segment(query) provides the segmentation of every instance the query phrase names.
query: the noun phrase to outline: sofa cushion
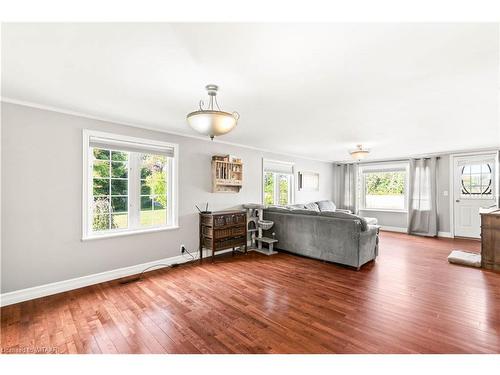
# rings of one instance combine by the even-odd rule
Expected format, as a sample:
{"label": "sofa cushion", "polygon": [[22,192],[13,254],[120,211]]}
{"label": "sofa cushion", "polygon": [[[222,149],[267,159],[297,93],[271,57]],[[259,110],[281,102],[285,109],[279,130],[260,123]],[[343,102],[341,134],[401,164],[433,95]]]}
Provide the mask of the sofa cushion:
{"label": "sofa cushion", "polygon": [[287,205],[286,207],[292,209],[304,209],[305,207],[305,205],[303,204],[295,204],[291,205]]}
{"label": "sofa cushion", "polygon": [[308,203],[304,205],[303,205],[305,209],[314,211],[318,212],[320,211],[319,207],[316,202],[310,202],[312,203]]}
{"label": "sofa cushion", "polygon": [[298,209],[293,209],[289,211],[289,213],[296,214],[313,215],[318,215],[320,210],[316,211],[308,209],[302,209],[296,208]]}
{"label": "sofa cushion", "polygon": [[330,200],[322,200],[324,201],[319,201],[315,203],[318,205],[320,212],[329,211],[331,212],[336,210],[336,207],[334,203]]}
{"label": "sofa cushion", "polygon": [[265,210],[269,212],[275,212],[293,214],[317,215],[318,215],[319,211],[317,212],[312,210],[308,210],[303,208],[298,208],[287,206],[268,206]]}
{"label": "sofa cushion", "polygon": [[359,220],[361,224],[361,230],[365,232],[368,228],[368,222],[363,217],[356,215],[343,212],[323,211],[319,214],[322,216],[332,217],[342,219],[344,219]]}
{"label": "sofa cushion", "polygon": [[292,211],[292,209],[285,206],[278,206],[272,205],[266,207],[265,210],[272,212],[279,212],[288,213]]}

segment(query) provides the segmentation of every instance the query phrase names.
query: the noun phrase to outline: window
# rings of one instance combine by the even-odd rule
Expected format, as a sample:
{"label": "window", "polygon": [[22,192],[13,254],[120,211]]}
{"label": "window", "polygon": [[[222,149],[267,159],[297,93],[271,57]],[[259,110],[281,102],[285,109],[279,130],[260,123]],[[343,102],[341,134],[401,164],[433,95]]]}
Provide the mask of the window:
{"label": "window", "polygon": [[267,205],[287,205],[293,203],[294,182],[293,179],[293,164],[285,162],[272,161],[264,159],[263,162],[263,203]]}
{"label": "window", "polygon": [[176,190],[176,163],[177,145],[98,132],[84,131],[84,178],[85,183],[83,202],[83,239],[94,238],[177,227]]}
{"label": "window", "polygon": [[403,164],[383,164],[364,166],[360,167],[360,200],[361,209],[403,211],[407,209],[407,190],[408,166],[406,162]]}
{"label": "window", "polygon": [[492,173],[493,171],[491,163],[480,163],[476,164],[469,164],[462,167],[461,172],[461,194],[462,198],[480,198],[486,196],[491,197],[493,193],[492,188]]}

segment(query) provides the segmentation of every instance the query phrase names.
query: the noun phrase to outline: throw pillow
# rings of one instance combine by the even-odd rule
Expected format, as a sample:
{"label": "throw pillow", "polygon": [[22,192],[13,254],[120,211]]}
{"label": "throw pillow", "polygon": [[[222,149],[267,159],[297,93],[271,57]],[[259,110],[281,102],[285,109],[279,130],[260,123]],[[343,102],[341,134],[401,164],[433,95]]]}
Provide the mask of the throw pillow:
{"label": "throw pillow", "polygon": [[359,221],[361,225],[361,231],[366,231],[368,228],[368,224],[367,220],[363,217],[356,215],[343,212],[338,212],[326,211],[321,213],[322,216],[334,217],[335,218],[344,219],[359,220]]}
{"label": "throw pillow", "polygon": [[318,206],[315,202],[310,202],[312,203],[308,203],[304,205],[303,205],[305,209],[314,211],[319,212],[320,210]]}
{"label": "throw pillow", "polygon": [[336,207],[334,203],[330,200],[322,200],[324,201],[320,201],[316,202],[319,207],[319,210],[323,212],[324,211],[335,211],[336,209]]}

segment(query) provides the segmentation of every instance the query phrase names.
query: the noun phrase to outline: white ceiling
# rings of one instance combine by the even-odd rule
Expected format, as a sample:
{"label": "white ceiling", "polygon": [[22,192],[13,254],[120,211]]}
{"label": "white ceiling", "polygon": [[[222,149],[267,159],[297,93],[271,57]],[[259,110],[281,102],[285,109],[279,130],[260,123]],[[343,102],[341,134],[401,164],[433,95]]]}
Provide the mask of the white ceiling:
{"label": "white ceiling", "polygon": [[3,24],[2,28],[2,97],[9,98],[162,130],[196,135],[186,124],[185,115],[196,108],[199,100],[205,97],[204,84],[215,83],[221,87],[219,101],[223,110],[237,110],[241,116],[238,127],[220,140],[330,161],[348,159],[347,151],[360,142],[372,150],[371,158],[383,158],[444,151],[500,146],[498,102],[499,45],[497,24],[164,24]]}

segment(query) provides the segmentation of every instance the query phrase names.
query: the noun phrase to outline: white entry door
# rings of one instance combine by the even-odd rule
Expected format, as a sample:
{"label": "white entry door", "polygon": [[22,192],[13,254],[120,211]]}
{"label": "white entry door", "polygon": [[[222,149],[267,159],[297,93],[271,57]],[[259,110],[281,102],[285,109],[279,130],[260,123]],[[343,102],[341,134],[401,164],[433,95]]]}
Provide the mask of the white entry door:
{"label": "white entry door", "polygon": [[496,203],[495,188],[496,154],[483,154],[485,155],[466,156],[454,158],[454,190],[453,194],[454,202],[454,232],[455,236],[476,238],[480,238],[480,220],[479,209],[490,207]]}

